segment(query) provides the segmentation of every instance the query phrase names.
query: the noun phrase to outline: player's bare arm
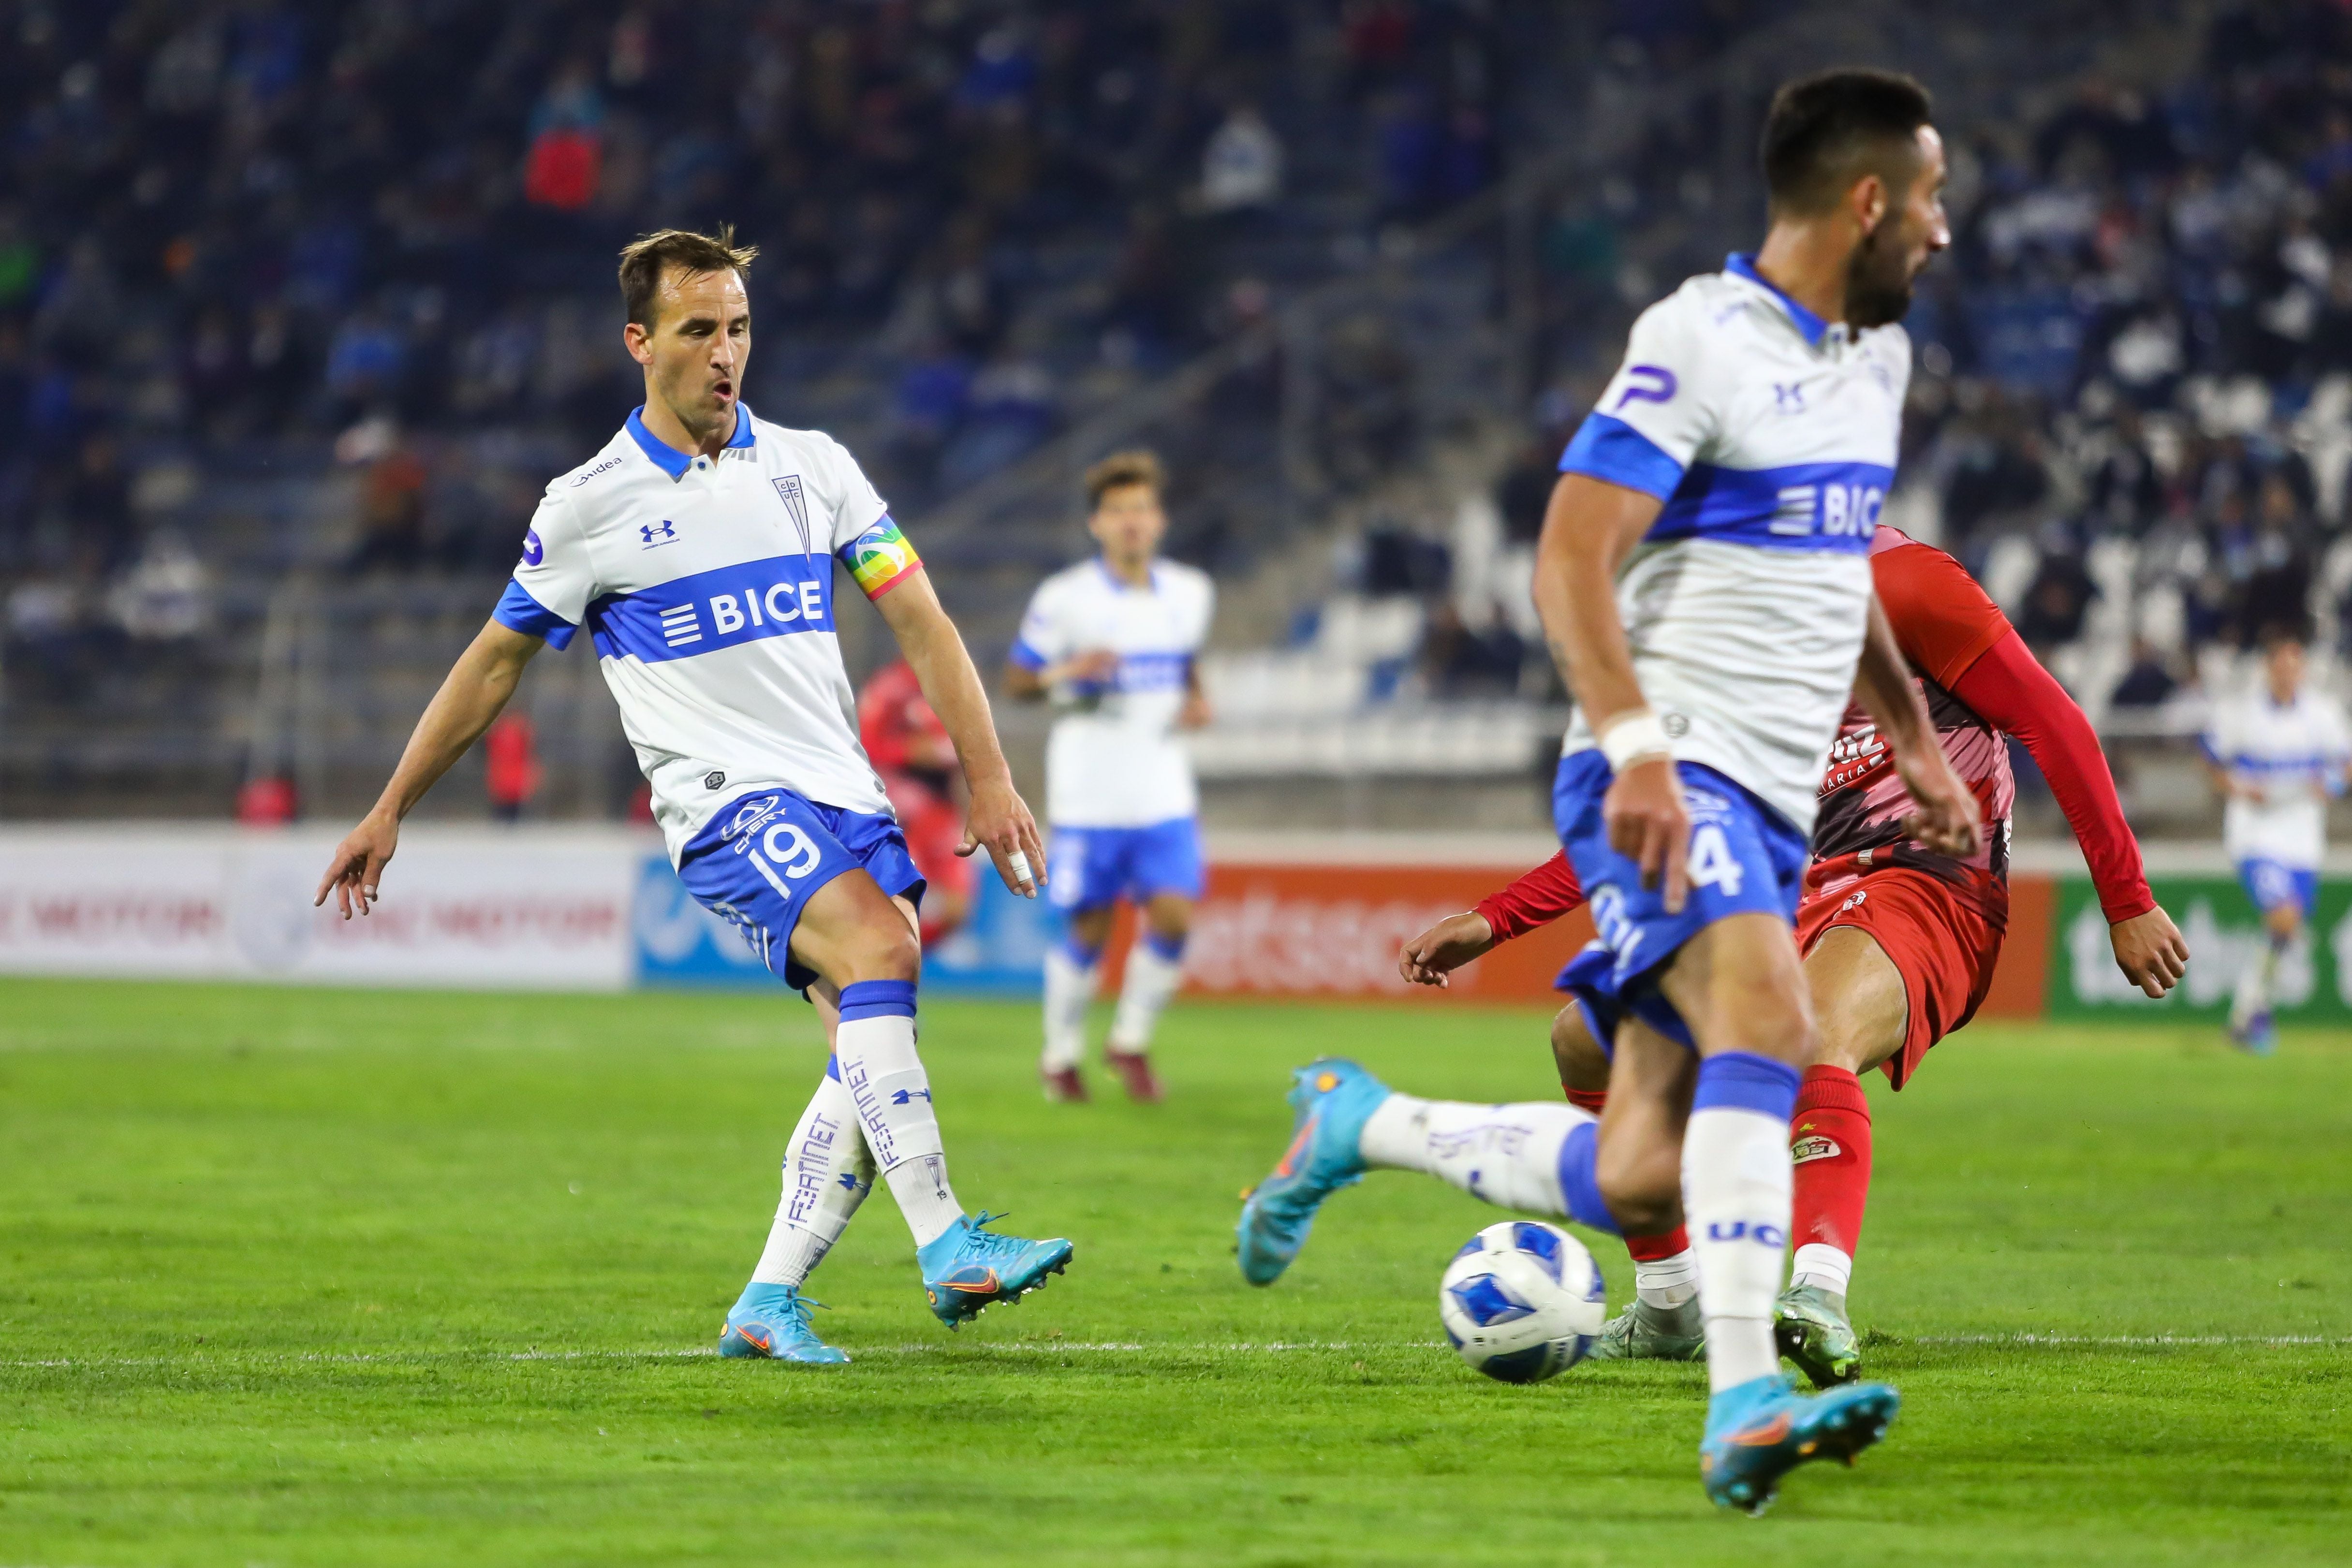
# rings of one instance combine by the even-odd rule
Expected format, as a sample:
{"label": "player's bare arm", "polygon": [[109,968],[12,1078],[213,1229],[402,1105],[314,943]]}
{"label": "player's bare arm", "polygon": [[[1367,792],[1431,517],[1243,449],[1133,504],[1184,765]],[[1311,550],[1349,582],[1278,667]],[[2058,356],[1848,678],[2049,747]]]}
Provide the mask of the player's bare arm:
{"label": "player's bare arm", "polygon": [[1197,661],[1187,662],[1185,672],[1185,698],[1177,718],[1177,727],[1187,729],[1205,727],[1213,719],[1213,711],[1200,679]]}
{"label": "player's bare arm", "polygon": [[545,643],[492,621],[487,624],[452,668],[415,727],[392,778],[373,808],[338,846],[313,899],[315,908],[333,892],[344,918],[366,914],[377,899],[382,872],[395,852],[401,821],[431,788],[487,730],[516,690],[524,667]]}
{"label": "player's bare arm", "polygon": [[1117,674],[1120,656],[1113,650],[1098,649],[1085,651],[1034,670],[1014,663],[1007,664],[1003,687],[1007,695],[1021,701],[1044,700],[1056,685],[1073,681],[1106,681]]}
{"label": "player's bare arm", "polygon": [[1488,919],[1474,910],[1450,915],[1402,945],[1399,961],[1400,975],[1410,983],[1445,988],[1451,972],[1485,955],[1499,943]]}
{"label": "player's bare arm", "polygon": [[922,569],[919,566],[875,602],[953,744],[970,794],[965,839],[958,852],[967,856],[984,845],[1008,889],[1031,898],[1045,881],[1044,847],[1034,819],[1016,790],[995,730],[988,698],[970,653]]}
{"label": "player's bare arm", "polygon": [[1966,857],[1977,850],[1981,814],[1976,798],[1946,758],[1926,706],[1875,593],[1871,598],[1865,639],[1856,670],[1854,694],[1890,747],[1897,772],[1919,809],[1902,824],[1906,834],[1937,852]]}
{"label": "player's bare arm", "polygon": [[1645,887],[1664,883],[1666,908],[1679,913],[1685,897],[1689,818],[1665,737],[1640,690],[1614,593],[1618,570],[1656,518],[1663,503],[1652,495],[1569,473],[1557,483],[1538,548],[1533,594],[1556,666],[1616,771],[1602,805],[1612,847],[1639,862]]}

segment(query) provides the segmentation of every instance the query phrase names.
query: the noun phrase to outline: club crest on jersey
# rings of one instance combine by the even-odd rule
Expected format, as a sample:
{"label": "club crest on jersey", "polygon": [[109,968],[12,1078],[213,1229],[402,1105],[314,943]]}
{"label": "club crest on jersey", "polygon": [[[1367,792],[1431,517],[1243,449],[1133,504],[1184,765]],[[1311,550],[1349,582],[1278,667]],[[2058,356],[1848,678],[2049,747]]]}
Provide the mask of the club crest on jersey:
{"label": "club crest on jersey", "polygon": [[644,549],[650,549],[676,541],[678,538],[674,521],[662,519],[654,523],[639,525]]}
{"label": "club crest on jersey", "polygon": [[527,530],[521,559],[523,564],[536,567],[544,560],[544,544],[533,528]]}
{"label": "club crest on jersey", "polygon": [[813,545],[801,476],[791,475],[772,478],[772,482],[793,521],[803,554],[813,553]]}

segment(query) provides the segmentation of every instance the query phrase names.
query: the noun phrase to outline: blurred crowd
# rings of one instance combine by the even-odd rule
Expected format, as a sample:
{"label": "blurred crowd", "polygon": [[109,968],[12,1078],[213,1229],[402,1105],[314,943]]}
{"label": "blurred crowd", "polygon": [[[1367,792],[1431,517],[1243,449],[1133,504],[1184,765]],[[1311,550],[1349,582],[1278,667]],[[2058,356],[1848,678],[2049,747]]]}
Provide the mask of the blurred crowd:
{"label": "blurred crowd", "polygon": [[[91,608],[153,555],[139,475],[161,453],[202,470],[264,448],[342,463],[354,476],[356,536],[336,565],[352,573],[503,566],[545,475],[604,438],[637,396],[614,336],[612,255],[652,226],[731,224],[763,250],[752,280],[762,338],[748,401],[771,414],[865,422],[885,484],[917,496],[986,474],[1046,438],[1087,376],[1141,376],[1261,316],[1270,285],[1228,256],[1426,215],[1490,182],[1515,44],[1546,37],[1548,8],[1520,0],[1044,0],[1032,4],[925,0],[542,0],[502,6],[426,0],[0,0],[0,576],[23,594],[11,620],[54,624],[69,601]],[[179,532],[160,553],[179,561],[193,543]]]}
{"label": "blurred crowd", "polygon": [[[2352,10],[2329,0],[2273,0],[2225,9],[2209,28],[2195,70],[2157,92],[2131,90],[2094,76],[2039,124],[1951,125],[1953,249],[1925,275],[1908,325],[1916,349],[1898,494],[1886,520],[1954,551],[2000,601],[2027,640],[2095,713],[2158,708],[2191,696],[2227,654],[2282,624],[2340,651],[2352,579],[2346,465],[2352,456]],[[1589,402],[1606,345],[1538,405],[1535,433],[1490,495],[1472,498],[1439,538],[1377,527],[1353,546],[1339,577],[1350,592],[1419,594],[1430,607],[1416,653],[1395,669],[1433,695],[1544,690],[1549,676],[1524,588],[1558,451]],[[1621,280],[1632,307],[1672,285],[1644,275]],[[1561,230],[1601,233],[1581,217]]]}

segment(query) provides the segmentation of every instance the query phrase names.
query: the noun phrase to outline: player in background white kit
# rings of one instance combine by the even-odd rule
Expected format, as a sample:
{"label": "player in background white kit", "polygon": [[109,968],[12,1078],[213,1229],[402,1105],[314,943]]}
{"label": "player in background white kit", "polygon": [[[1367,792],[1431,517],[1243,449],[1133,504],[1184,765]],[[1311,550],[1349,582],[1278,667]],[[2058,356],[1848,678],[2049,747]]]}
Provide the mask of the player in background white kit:
{"label": "player in background white kit", "polygon": [[1156,1102],[1160,1092],[1148,1053],[1159,1017],[1178,988],[1192,912],[1203,889],[1195,779],[1176,731],[1208,721],[1195,663],[1213,612],[1213,586],[1206,574],[1157,555],[1166,527],[1163,470],[1153,454],[1129,451],[1103,459],[1086,475],[1090,528],[1101,554],[1051,577],[1034,593],[1012,651],[1005,688],[1015,698],[1050,697],[1057,712],[1046,754],[1051,902],[1066,915],[1065,934],[1046,954],[1041,1075],[1049,1101],[1084,1102],[1085,1022],[1118,901],[1131,901],[1140,919],[1104,1055],[1133,1099]]}
{"label": "player in background white kit", "polygon": [[2266,1056],[2276,1049],[2270,998],[2280,962],[2300,939],[2314,911],[2325,841],[2326,801],[2345,789],[2352,759],[2352,732],[2340,704],[2305,685],[2305,651],[2300,636],[2284,628],[2265,633],[2261,687],[2218,706],[2202,745],[2214,787],[2224,797],[2224,844],[2262,917],[2267,940],[2245,963],[2232,1003],[2229,1032],[2234,1044]]}
{"label": "player in background white kit", "polygon": [[1236,1239],[1245,1278],[1270,1281],[1297,1251],[1319,1197],[1378,1166],[1450,1172],[1609,1232],[1655,1235],[1687,1225],[1712,1390],[1700,1449],[1705,1490],[1717,1503],[1760,1511],[1791,1467],[1851,1455],[1879,1438],[1898,1406],[1894,1389],[1858,1383],[1801,1397],[1780,1372],[1772,1322],[1791,1222],[1790,1113],[1816,1046],[1792,923],[1824,766],[1849,700],[1863,702],[1918,810],[1905,831],[1942,853],[1969,854],[1978,841],[1976,800],[1951,767],[1874,591],[1868,553],[1897,456],[1910,350],[1900,325],[1916,273],[1950,237],[1940,198],[1946,165],[1925,90],[1906,77],[1849,69],[1790,83],[1774,97],[1762,142],[1770,224],[1760,250],[1686,283],[1636,320],[1622,364],[1562,457],[1538,553],[1533,598],[1577,706],[1554,786],[1555,822],[1601,935],[1561,976],[1612,1061],[1604,1115],[1569,1106],[1471,1106],[1393,1093],[1354,1063],[1325,1060],[1297,1073],[1293,1147],[1245,1206]]}
{"label": "player in background white kit", "polygon": [[880,1174],[908,1223],[930,1308],[950,1327],[1040,1284],[1071,1258],[1070,1243],[1002,1237],[964,1213],[953,1192],[916,1031],[920,876],[856,736],[854,698],[840,653],[833,606],[836,559],[884,617],[952,739],[971,791],[963,854],[984,845],[1011,889],[1034,897],[1043,852],[1033,820],[1013,786],[977,672],[914,553],[853,459],[830,437],[760,422],[739,400],[751,335],[744,274],[755,252],[733,246],[730,229],[715,237],[671,230],[643,238],[621,253],[625,347],[644,370],[645,403],[597,455],[548,486],[506,595],[426,708],[378,803],[336,850],[316,900],[335,893],[345,918],[369,913],[406,813],[489,726],[541,647],[563,648],[584,624],[653,793],[656,816],[682,883],[736,928],[771,969],[820,1005],[835,1051],[788,1146],[781,1200],[765,1249],[720,1334],[721,1354],[825,1364],[848,1359],[815,1336],[800,1290]]}

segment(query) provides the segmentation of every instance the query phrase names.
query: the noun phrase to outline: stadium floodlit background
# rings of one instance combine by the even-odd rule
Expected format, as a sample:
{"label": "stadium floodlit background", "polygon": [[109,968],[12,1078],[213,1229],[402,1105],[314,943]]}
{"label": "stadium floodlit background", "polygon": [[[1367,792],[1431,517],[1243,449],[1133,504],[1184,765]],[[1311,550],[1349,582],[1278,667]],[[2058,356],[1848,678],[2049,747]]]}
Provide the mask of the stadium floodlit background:
{"label": "stadium floodlit background", "polygon": [[[1916,1403],[1857,1483],[1792,1484],[1773,1549],[1895,1563],[2333,1562],[2352,1532],[2342,1406],[2352,1264],[2340,1218],[2352,1044],[2352,903],[2330,883],[2274,1062],[2230,1055],[2218,1021],[2256,918],[2228,874],[2195,738],[2263,625],[2305,620],[2320,684],[2341,694],[2352,577],[2352,11],[2332,0],[2044,0],[2027,7],[1736,0],[0,0],[0,969],[112,978],[0,980],[0,1562],[740,1562],[751,1543],[864,1561],[916,1546],[969,1562],[1745,1562],[1689,1484],[1687,1369],[1642,1366],[1519,1392],[1480,1385],[1433,1343],[1437,1268],[1487,1212],[1452,1193],[1381,1190],[1334,1205],[1320,1278],[1253,1294],[1233,1275],[1230,1195],[1280,1149],[1287,1066],[1346,1049],[1425,1092],[1554,1094],[1538,1003],[1571,932],[1504,949],[1451,1010],[1389,1006],[1396,940],[1541,858],[1564,702],[1527,593],[1553,465],[1645,305],[1762,233],[1755,133],[1779,81],[1833,62],[1899,67],[1930,86],[1951,154],[1954,246],[1922,278],[1895,523],[1960,559],[2097,723],[2161,896],[2198,954],[2181,998],[2131,1015],[2058,810],[2022,752],[2012,949],[1986,1016],[1898,1100],[1874,1088],[1886,1183],[1856,1291],[1873,1355]],[[946,1343],[921,1313],[887,1205],[876,1205],[814,1283],[847,1323],[856,1382],[792,1384],[704,1359],[822,1041],[775,990],[556,992],[747,979],[741,958],[667,881],[614,706],[585,649],[536,662],[508,733],[516,809],[495,814],[479,750],[426,800],[364,941],[310,919],[325,848],[374,797],[427,696],[498,598],[542,486],[602,444],[642,393],[619,340],[614,253],[643,231],[730,223],[756,246],[751,408],[840,438],[875,477],[992,676],[1036,580],[1087,552],[1078,476],[1108,451],[1148,445],[1170,465],[1171,553],[1215,575],[1221,609],[1202,672],[1216,719],[1192,738],[1215,873],[1163,1046],[1169,1105],[1046,1111],[1034,1091],[1036,925],[992,894],[941,978],[1013,998],[924,1004],[956,1158],[1082,1251],[1066,1288]],[[1045,714],[999,701],[1015,770],[1037,800]],[[879,620],[853,610],[842,629],[854,675],[889,656]],[[191,982],[278,973],[307,990]]]}

